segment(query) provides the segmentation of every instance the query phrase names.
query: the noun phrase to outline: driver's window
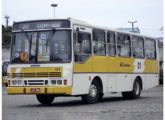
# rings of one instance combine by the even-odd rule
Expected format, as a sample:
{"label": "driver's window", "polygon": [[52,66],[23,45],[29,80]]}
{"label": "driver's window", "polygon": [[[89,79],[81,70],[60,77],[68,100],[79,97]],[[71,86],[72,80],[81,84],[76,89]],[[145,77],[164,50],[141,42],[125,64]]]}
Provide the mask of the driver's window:
{"label": "driver's window", "polygon": [[90,57],[91,53],[91,34],[87,33],[79,32],[77,34],[77,38],[76,36],[76,32],[74,35],[75,40],[73,41],[75,42],[74,45],[75,61],[76,62],[84,62]]}

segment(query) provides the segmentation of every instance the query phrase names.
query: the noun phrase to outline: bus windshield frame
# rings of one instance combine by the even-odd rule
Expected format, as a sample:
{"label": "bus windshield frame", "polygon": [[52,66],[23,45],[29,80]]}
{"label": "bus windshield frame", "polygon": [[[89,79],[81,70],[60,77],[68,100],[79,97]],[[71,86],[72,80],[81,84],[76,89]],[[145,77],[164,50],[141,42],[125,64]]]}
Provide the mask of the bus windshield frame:
{"label": "bus windshield frame", "polygon": [[[10,59],[11,64],[31,64],[50,63],[70,63],[72,59],[72,55],[71,34],[71,29],[67,28],[54,28],[50,29],[34,30],[21,30],[13,31],[11,53],[11,61]],[[45,54],[39,51],[42,51],[42,48],[39,46],[43,46],[44,48],[44,44],[49,50],[48,50],[49,52]],[[19,43],[21,44],[19,52],[16,53],[14,49],[17,48],[13,45],[15,44],[19,44]],[[22,52],[26,53],[28,57],[27,59],[23,60],[21,60],[21,54]],[[20,40],[17,42],[16,38],[17,34],[19,37],[19,33],[23,38],[23,40]],[[17,57],[19,60],[12,60],[14,59],[12,58]],[[66,55],[67,59],[63,59]],[[54,51],[54,56],[52,56],[53,52]],[[57,44],[55,43],[56,41],[57,43]],[[54,45],[54,48],[53,46],[51,45]],[[55,54],[59,53],[58,54],[58,55]],[[49,47],[46,46],[48,46],[49,44]],[[26,49],[24,48],[27,47]],[[34,49],[36,50],[31,50]],[[41,45],[40,43],[41,41]]]}

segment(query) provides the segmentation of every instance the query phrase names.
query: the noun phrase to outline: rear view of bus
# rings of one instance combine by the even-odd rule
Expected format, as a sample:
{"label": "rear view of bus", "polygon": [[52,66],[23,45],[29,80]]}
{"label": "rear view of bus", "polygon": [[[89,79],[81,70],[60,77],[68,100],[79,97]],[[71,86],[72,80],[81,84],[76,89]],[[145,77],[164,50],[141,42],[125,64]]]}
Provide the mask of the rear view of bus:
{"label": "rear view of bus", "polygon": [[72,77],[72,64],[71,60],[72,56],[71,39],[71,35],[70,22],[67,20],[41,20],[39,21],[32,21],[18,22],[14,23],[13,28],[12,42],[11,53],[11,63],[8,68],[8,82],[9,86],[7,89],[8,94],[36,94],[39,101],[44,104],[47,104],[52,102],[55,96],[53,95],[71,95]]}

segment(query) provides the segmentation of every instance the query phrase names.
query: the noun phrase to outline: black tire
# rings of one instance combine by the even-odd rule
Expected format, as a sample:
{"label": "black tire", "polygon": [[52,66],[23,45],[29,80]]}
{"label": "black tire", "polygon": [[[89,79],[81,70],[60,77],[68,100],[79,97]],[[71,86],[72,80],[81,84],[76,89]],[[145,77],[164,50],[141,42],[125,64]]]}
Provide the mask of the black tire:
{"label": "black tire", "polygon": [[142,86],[140,80],[137,78],[136,78],[133,85],[133,90],[129,92],[122,92],[122,95],[124,99],[135,99],[139,98],[141,94]]}
{"label": "black tire", "polygon": [[99,96],[99,102],[102,101],[104,94],[105,93],[100,93]]}
{"label": "black tire", "polygon": [[[101,90],[97,81],[94,80],[91,84],[90,86],[89,93],[89,94],[81,96],[82,97],[82,101],[87,104],[91,104],[95,103],[99,100],[99,96],[101,92],[99,91]],[[90,91],[91,88],[91,93]],[[92,91],[93,89],[93,93]]]}
{"label": "black tire", "polygon": [[37,95],[36,96],[38,101],[42,104],[43,104],[47,105],[52,103],[55,97],[56,96],[50,95],[43,95],[39,94]]}

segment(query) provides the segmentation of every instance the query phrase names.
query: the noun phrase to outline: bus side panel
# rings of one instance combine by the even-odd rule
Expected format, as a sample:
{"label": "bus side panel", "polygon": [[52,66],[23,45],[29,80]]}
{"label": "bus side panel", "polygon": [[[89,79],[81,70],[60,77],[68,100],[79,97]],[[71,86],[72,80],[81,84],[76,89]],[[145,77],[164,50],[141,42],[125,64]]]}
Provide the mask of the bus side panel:
{"label": "bus side panel", "polygon": [[144,87],[145,85],[144,89],[148,89],[156,86],[159,84],[158,77],[160,75],[156,74],[147,74],[145,75],[146,79],[145,83]]}
{"label": "bus side panel", "polygon": [[91,83],[95,76],[99,76],[101,78],[103,85],[103,92],[106,92],[106,86],[105,88],[106,84],[106,80],[107,76],[108,75],[104,74],[88,73],[73,73],[73,84],[72,91],[72,95],[76,95],[87,94],[89,93],[89,88]]}
{"label": "bus side panel", "polygon": [[88,92],[91,81],[89,81],[89,74],[75,73],[77,74],[73,73],[73,82],[72,91],[72,95],[74,95],[87,94]]}
{"label": "bus side panel", "polygon": [[[107,81],[106,88],[106,92],[117,92],[117,83],[118,79],[117,78],[118,74],[112,74],[114,73],[110,74],[107,74]],[[105,86],[104,85],[104,87],[105,87]]]}
{"label": "bus side panel", "polygon": [[133,89],[133,85],[136,78],[138,77],[142,78],[141,79],[144,87],[145,83],[146,85],[145,74],[120,74],[117,76],[118,82],[117,84],[118,86],[117,92],[132,91]]}
{"label": "bus side panel", "polygon": [[157,86],[159,82],[158,83],[159,77],[159,64],[158,60],[156,60],[146,59],[144,63],[145,69],[144,70],[145,76],[144,89],[147,89]]}
{"label": "bus side panel", "polygon": [[117,84],[118,86],[117,85],[118,89],[117,92],[127,91],[131,91],[132,90],[132,86],[133,78],[132,80],[133,76],[130,74],[118,74],[117,78],[118,80]]}

